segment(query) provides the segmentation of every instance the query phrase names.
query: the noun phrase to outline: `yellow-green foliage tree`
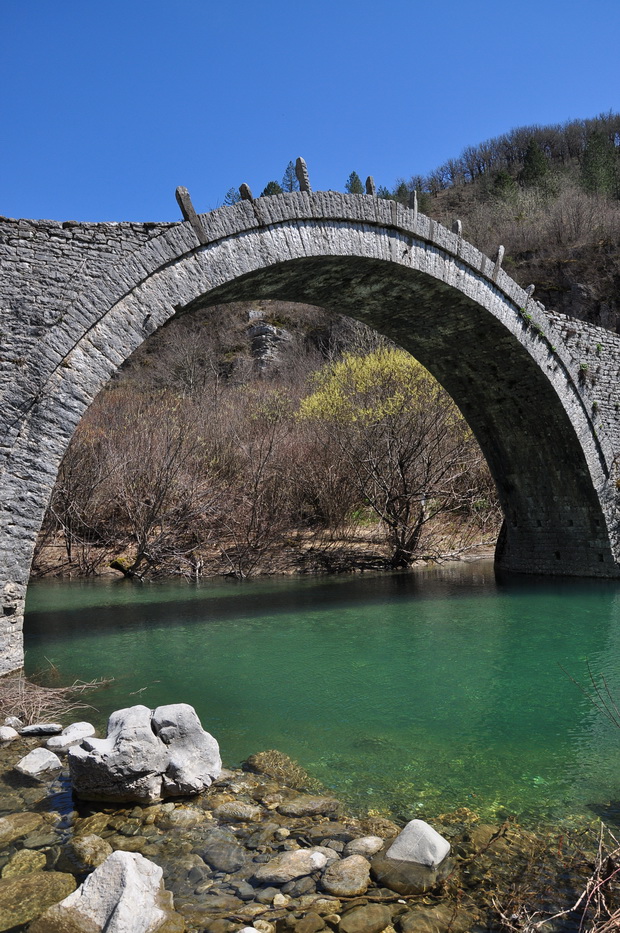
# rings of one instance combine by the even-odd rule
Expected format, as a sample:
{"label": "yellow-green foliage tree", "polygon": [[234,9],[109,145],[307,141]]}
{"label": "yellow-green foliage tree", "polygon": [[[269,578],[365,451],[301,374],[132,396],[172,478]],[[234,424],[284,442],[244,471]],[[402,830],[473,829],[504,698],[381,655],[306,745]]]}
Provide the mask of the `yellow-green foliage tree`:
{"label": "yellow-green foliage tree", "polygon": [[422,550],[426,553],[434,548],[426,532],[440,513],[465,509],[477,494],[477,476],[482,456],[472,434],[453,401],[422,365],[402,349],[386,347],[365,355],[350,354],[320,371],[315,378],[314,391],[302,400],[298,416],[326,431],[337,444],[360,500],[370,506],[385,527],[393,567],[406,567]]}

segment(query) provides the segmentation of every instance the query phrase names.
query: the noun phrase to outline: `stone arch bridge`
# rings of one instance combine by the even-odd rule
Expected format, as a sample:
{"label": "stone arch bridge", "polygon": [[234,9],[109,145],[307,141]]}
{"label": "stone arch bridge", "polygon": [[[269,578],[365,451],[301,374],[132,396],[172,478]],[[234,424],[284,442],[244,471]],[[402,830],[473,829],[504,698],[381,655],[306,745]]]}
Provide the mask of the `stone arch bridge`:
{"label": "stone arch bridge", "polygon": [[90,223],[0,219],[0,437],[0,674],[21,667],[23,608],[33,549],[63,454],[85,410],[124,360],[171,316],[229,300],[273,298],[314,304],[363,320],[411,352],[438,378],[460,407],[479,440],[497,484],[506,519],[496,557],[499,566],[515,572],[620,577],[620,540],[617,458],[620,451],[619,337],[611,332],[546,310],[502,271],[500,255],[492,261],[455,233],[410,208],[372,196],[303,191],[252,200],[249,191],[239,204],[196,216],[184,188],[178,190],[185,221],[174,223]]}

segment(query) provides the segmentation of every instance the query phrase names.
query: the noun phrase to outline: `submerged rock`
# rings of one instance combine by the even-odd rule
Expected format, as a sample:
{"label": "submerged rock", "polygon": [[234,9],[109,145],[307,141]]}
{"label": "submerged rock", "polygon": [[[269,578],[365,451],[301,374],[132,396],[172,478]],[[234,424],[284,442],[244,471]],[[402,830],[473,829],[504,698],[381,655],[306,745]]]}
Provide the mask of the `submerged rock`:
{"label": "submerged rock", "polygon": [[321,852],[314,849],[302,849],[304,850],[288,851],[271,859],[267,863],[260,865],[255,874],[256,880],[261,883],[271,883],[282,884],[324,868],[327,862],[326,856]]}
{"label": "submerged rock", "polygon": [[45,868],[47,860],[46,855],[42,852],[29,849],[21,849],[16,852],[2,870],[2,878],[4,879],[39,871]]}
{"label": "submerged rock", "polygon": [[76,794],[84,799],[106,801],[155,801],[168,797],[201,793],[221,772],[221,761],[217,741],[203,729],[193,708],[185,703],[159,707],[153,711],[141,705],[117,711],[109,717],[107,739],[83,739],[81,746],[70,748],[68,758],[72,782]]}
{"label": "submerged rock", "polygon": [[284,802],[277,807],[278,812],[284,816],[293,817],[302,817],[324,815],[334,815],[338,813],[341,806],[339,801],[334,798],[303,795]]}
{"label": "submerged rock", "polygon": [[4,817],[0,818],[0,849],[4,848],[17,839],[24,836],[38,829],[43,824],[43,818],[41,814],[32,812],[11,813]]}
{"label": "submerged rock", "polygon": [[339,897],[354,896],[364,894],[368,887],[370,879],[370,864],[363,856],[354,854],[346,858],[334,862],[325,869],[321,881],[322,886],[330,893]]}
{"label": "submerged rock", "polygon": [[368,904],[361,906],[355,907],[345,913],[340,920],[339,927],[340,933],[379,933],[390,925],[392,917],[390,907],[378,904]]}
{"label": "submerged rock", "polygon": [[[74,877],[70,874],[48,871],[37,871],[0,880],[0,931],[7,931],[33,920],[49,907],[62,899],[75,890],[76,884]],[[40,933],[51,933],[50,929],[44,926],[39,928]]]}

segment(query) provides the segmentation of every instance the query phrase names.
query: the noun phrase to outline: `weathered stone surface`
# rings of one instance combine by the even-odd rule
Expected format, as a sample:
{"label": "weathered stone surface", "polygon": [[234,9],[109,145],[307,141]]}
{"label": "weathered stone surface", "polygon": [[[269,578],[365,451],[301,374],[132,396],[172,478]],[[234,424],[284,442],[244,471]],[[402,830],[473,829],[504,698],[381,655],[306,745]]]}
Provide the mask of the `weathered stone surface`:
{"label": "weathered stone surface", "polygon": [[335,798],[303,795],[284,802],[277,807],[278,812],[285,816],[294,817],[300,817],[320,815],[335,815],[339,812],[340,804]]}
{"label": "weathered stone surface", "polygon": [[73,746],[78,744],[85,738],[95,735],[95,729],[93,725],[87,722],[76,722],[63,729],[62,734],[52,736],[46,743],[46,747],[50,750],[56,752],[62,752]]}
{"label": "weathered stone surface", "polygon": [[30,933],[63,933],[67,930],[102,933],[152,933],[159,932],[172,913],[172,896],[164,889],[161,868],[139,855],[116,851],[101,865],[92,872],[78,889],[45,912],[31,928]]}
{"label": "weathered stone surface", "polygon": [[[0,931],[8,931],[21,924],[27,923],[40,915],[48,908],[75,890],[76,882],[72,875],[57,872],[38,871],[0,880]],[[38,933],[51,933],[51,931],[42,926]]]}
{"label": "weathered stone surface", "polygon": [[25,849],[21,849],[16,852],[2,870],[2,878],[8,878],[31,873],[32,872],[42,870],[46,864],[46,857],[44,853],[35,850]]}
{"label": "weathered stone surface", "polygon": [[68,757],[71,777],[75,792],[84,799],[106,801],[154,801],[167,797],[198,793],[208,787],[222,768],[217,741],[204,731],[193,708],[185,703],[151,709],[140,705],[115,712],[109,718],[107,739],[84,739],[80,746],[69,749]]}
{"label": "weathered stone surface", "polygon": [[62,769],[62,764],[59,758],[52,752],[43,748],[36,748],[23,758],[14,766],[17,771],[24,775],[31,777],[38,777],[46,774],[51,771]]}
{"label": "weathered stone surface", "polygon": [[363,856],[355,854],[343,859],[335,861],[325,869],[321,879],[321,884],[329,893],[339,897],[360,895],[366,893],[370,880],[370,863]]}
{"label": "weathered stone surface", "polygon": [[386,858],[418,863],[435,869],[450,852],[450,844],[426,822],[415,818],[407,824],[386,852]]}
{"label": "weathered stone surface", "polygon": [[325,867],[327,860],[324,854],[311,848],[285,852],[273,858],[268,862],[259,866],[255,873],[256,880],[260,883],[270,883],[283,884],[299,877],[310,874]]}
{"label": "weathered stone surface", "polygon": [[354,855],[361,855],[366,858],[370,858],[380,851],[383,847],[385,840],[379,836],[365,836],[354,839],[347,843],[344,847],[343,853],[345,856]]}
{"label": "weathered stone surface", "polygon": [[0,742],[4,743],[12,741],[19,737],[19,733],[15,729],[10,726],[0,726]]}
{"label": "weathered stone surface", "polygon": [[0,849],[4,848],[17,839],[27,835],[40,827],[43,822],[43,818],[40,813],[26,812],[10,814],[4,817],[0,818]]}
{"label": "weathered stone surface", "polygon": [[352,908],[342,916],[339,925],[339,933],[379,933],[391,924],[391,912],[388,906],[377,904],[369,904]]}

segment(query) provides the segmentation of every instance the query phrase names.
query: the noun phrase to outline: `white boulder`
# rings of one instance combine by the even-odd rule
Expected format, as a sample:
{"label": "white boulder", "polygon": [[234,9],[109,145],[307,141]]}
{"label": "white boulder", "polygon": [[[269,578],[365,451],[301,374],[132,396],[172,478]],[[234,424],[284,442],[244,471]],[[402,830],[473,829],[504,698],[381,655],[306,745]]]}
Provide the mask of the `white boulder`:
{"label": "white boulder", "polygon": [[4,742],[4,743],[12,741],[18,738],[19,736],[18,732],[10,726],[0,726],[0,742]]}
{"label": "white boulder", "polygon": [[450,852],[450,843],[428,824],[424,820],[414,819],[407,824],[386,852],[386,857],[397,860],[418,863],[435,869]]}
{"label": "white boulder", "polygon": [[95,735],[96,730],[93,725],[87,722],[75,722],[65,728],[60,735],[55,735],[46,741],[46,747],[55,752],[68,750],[71,747],[78,744],[85,738]]}
{"label": "white boulder", "polygon": [[172,895],[164,890],[162,869],[139,854],[116,850],[88,876],[81,886],[67,897],[47,910],[30,928],[33,933],[61,933],[66,930],[81,930],[101,933],[155,933],[170,916],[173,908]]}
{"label": "white boulder", "polygon": [[155,801],[168,797],[200,793],[221,773],[221,763],[218,744],[214,738],[203,730],[197,715],[192,707],[186,704],[173,704],[152,710],[140,705],[117,711],[109,717],[107,739],[85,738],[80,745],[69,748],[68,759],[73,787],[78,796],[88,800],[113,801]]}
{"label": "white boulder", "polygon": [[20,773],[27,776],[36,778],[49,771],[60,769],[62,765],[58,756],[45,748],[39,747],[32,751],[18,762],[14,767]]}

